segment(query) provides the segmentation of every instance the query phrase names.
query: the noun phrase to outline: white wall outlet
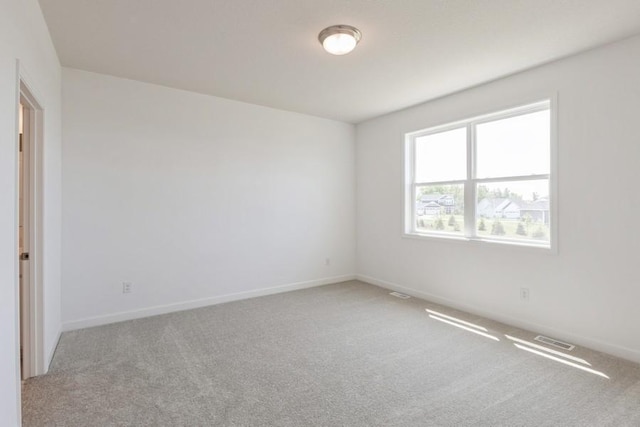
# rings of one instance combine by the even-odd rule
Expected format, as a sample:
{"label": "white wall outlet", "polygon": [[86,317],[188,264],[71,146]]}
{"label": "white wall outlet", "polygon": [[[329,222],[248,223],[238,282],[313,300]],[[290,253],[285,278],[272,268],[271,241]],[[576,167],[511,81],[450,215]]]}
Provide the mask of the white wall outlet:
{"label": "white wall outlet", "polygon": [[520,289],[520,299],[524,301],[528,302],[529,300],[530,295],[529,288],[523,288],[525,287],[521,288]]}
{"label": "white wall outlet", "polygon": [[122,293],[125,294],[131,293],[133,289],[133,283],[131,282],[122,282]]}
{"label": "white wall outlet", "polygon": [[325,259],[325,266],[330,266],[330,263],[331,261],[329,257],[328,257],[326,258]]}

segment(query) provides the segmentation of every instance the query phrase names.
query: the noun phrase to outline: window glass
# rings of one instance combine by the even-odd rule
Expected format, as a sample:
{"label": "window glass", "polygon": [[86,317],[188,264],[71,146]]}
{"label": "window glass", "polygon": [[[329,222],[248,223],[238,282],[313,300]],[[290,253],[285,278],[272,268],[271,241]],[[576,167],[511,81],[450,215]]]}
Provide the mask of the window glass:
{"label": "window glass", "polygon": [[416,224],[416,229],[421,231],[458,234],[463,236],[464,230],[464,184],[456,184],[454,185],[426,185],[418,187],[415,202]]}
{"label": "window glass", "polygon": [[550,117],[549,110],[548,110],[502,119],[476,125],[476,153],[477,163],[476,178],[488,178],[548,174],[550,169]]}
{"label": "window glass", "polygon": [[419,137],[415,138],[416,167],[416,182],[431,182],[464,180],[466,176],[467,165],[466,158],[466,127]]}
{"label": "window glass", "polygon": [[509,182],[495,182],[478,184],[476,191],[476,231],[478,236],[494,239],[505,239],[549,241],[550,233],[550,217],[549,184],[548,179]]}

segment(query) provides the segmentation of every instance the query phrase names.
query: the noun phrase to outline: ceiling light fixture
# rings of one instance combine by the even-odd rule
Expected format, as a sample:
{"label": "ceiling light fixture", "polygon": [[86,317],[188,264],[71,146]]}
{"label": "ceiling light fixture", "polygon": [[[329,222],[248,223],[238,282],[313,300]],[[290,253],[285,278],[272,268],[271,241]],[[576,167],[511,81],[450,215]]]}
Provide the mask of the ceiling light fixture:
{"label": "ceiling light fixture", "polygon": [[333,25],[322,30],[319,34],[318,39],[328,53],[335,55],[343,55],[352,51],[361,39],[361,32],[355,27],[347,25]]}

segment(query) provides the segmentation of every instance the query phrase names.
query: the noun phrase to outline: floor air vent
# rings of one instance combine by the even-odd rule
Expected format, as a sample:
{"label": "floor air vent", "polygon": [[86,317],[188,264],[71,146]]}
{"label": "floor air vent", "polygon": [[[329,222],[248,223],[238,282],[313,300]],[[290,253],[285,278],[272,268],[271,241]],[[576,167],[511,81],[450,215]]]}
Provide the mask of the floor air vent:
{"label": "floor air vent", "polygon": [[410,296],[402,293],[396,292],[392,292],[389,294],[395,297],[403,299],[407,299],[411,298]]}
{"label": "floor air vent", "polygon": [[569,351],[573,350],[576,346],[563,342],[547,337],[539,335],[539,336],[535,337],[534,340],[547,344]]}

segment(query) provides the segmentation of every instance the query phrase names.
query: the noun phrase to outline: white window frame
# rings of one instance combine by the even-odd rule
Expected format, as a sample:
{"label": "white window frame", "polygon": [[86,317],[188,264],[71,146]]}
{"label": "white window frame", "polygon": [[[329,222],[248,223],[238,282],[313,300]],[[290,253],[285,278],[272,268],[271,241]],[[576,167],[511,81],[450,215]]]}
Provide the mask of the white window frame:
{"label": "white window frame", "polygon": [[[404,223],[403,236],[408,238],[431,239],[493,244],[539,249],[557,254],[558,228],[557,189],[557,94],[532,102],[522,103],[518,106],[462,120],[411,132],[405,134],[404,159]],[[477,125],[548,109],[550,116],[550,169],[548,174],[509,176],[494,178],[476,178],[476,149],[475,130]],[[476,190],[478,184],[498,182],[518,182],[542,179],[549,179],[549,228],[550,234],[548,242],[524,239],[494,238],[476,235]],[[415,182],[416,161],[415,148],[417,138],[460,128],[467,128],[467,170],[466,179],[449,181],[441,181]],[[464,226],[463,235],[445,232],[418,230],[416,226],[416,195],[419,187],[427,185],[452,185],[455,184],[464,184]]]}

